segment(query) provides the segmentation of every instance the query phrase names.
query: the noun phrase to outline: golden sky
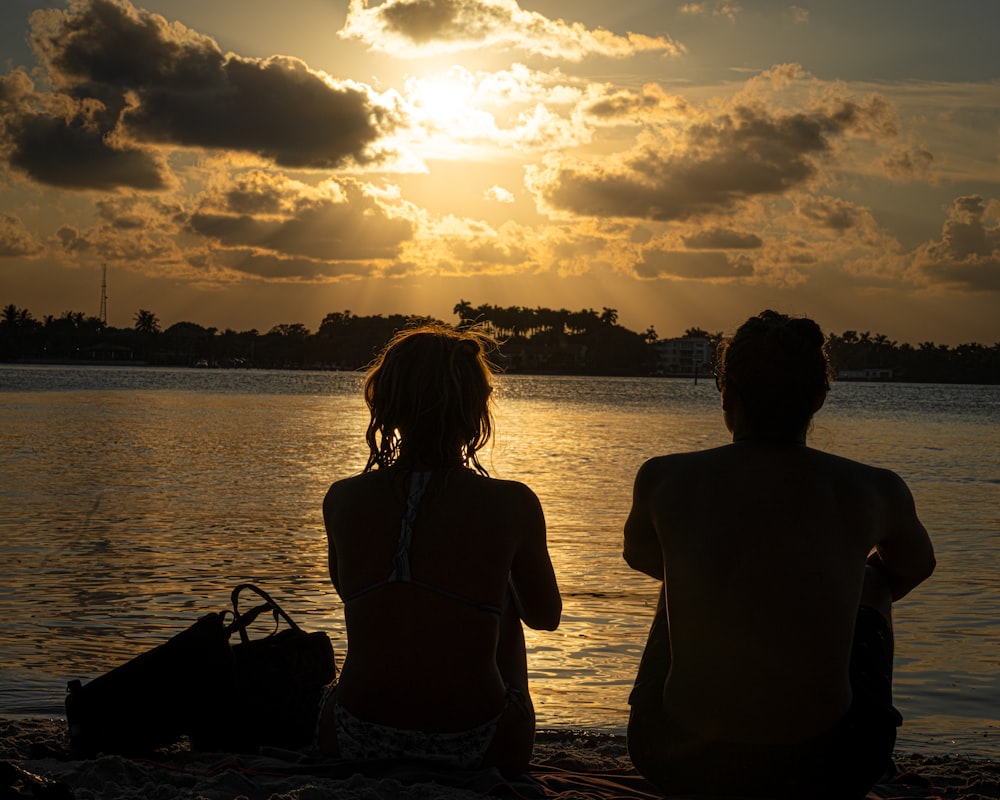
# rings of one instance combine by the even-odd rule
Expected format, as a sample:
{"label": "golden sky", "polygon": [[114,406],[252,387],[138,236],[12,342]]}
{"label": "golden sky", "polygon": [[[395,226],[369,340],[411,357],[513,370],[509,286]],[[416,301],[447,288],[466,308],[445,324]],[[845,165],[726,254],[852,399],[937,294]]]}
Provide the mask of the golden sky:
{"label": "golden sky", "polygon": [[764,307],[814,317],[826,331],[878,331],[899,342],[1000,342],[1000,63],[995,50],[1000,4],[904,0],[802,3],[642,0],[383,0],[150,0],[139,7],[123,0],[5,1],[0,16],[0,304],[29,308],[36,318],[69,310],[99,314],[102,266],[108,269],[108,323],[126,328],[139,308],[152,310],[165,326],[181,321],[238,331],[298,322],[315,331],[327,312],[426,314],[453,322],[456,303],[617,309],[620,325],[674,337],[691,326],[726,332]]}

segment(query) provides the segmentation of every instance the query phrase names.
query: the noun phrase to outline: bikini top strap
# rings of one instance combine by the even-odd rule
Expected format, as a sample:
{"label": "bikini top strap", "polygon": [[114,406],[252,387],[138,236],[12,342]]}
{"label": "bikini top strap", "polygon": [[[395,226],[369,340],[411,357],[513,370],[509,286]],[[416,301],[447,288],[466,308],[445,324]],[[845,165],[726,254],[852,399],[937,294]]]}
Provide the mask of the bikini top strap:
{"label": "bikini top strap", "polygon": [[396,551],[393,557],[393,571],[389,578],[390,581],[411,582],[412,578],[410,563],[410,549],[412,544],[413,528],[419,508],[420,503],[425,493],[432,476],[430,471],[413,472],[410,477],[410,485],[408,494],[406,511],[401,522],[401,529]]}

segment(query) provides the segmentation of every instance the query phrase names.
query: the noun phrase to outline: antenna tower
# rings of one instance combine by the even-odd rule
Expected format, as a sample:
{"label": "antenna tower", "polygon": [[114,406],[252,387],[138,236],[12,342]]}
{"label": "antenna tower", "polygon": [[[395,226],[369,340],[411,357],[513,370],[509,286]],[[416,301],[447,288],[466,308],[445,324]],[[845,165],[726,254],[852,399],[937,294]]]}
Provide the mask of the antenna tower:
{"label": "antenna tower", "polygon": [[101,298],[100,307],[100,318],[103,325],[107,326],[107,267],[105,263],[102,268]]}

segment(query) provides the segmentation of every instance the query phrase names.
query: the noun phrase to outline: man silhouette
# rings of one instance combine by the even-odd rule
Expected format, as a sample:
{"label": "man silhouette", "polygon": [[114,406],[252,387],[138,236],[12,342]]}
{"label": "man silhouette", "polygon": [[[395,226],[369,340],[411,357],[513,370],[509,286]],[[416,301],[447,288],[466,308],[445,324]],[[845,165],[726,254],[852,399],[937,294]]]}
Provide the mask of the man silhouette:
{"label": "man silhouette", "polygon": [[740,796],[862,798],[890,764],[900,717],[891,702],[892,652],[891,605],[932,574],[935,564],[932,543],[916,515],[911,493],[897,474],[809,448],[805,436],[829,389],[823,333],[812,320],[765,311],[744,323],[722,349],[717,377],[725,423],[733,435],[732,443],[715,449],[656,457],[643,464],[635,480],[633,505],[625,526],[624,555],[630,566],[664,582],[630,702],[628,749],[637,770],[666,793],[736,794]]}

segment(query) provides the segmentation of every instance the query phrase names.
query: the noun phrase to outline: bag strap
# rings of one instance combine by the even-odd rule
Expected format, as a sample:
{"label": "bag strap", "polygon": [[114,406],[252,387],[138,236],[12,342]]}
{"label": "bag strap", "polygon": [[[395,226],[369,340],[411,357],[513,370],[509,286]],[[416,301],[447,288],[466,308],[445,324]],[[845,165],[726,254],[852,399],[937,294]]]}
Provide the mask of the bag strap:
{"label": "bag strap", "polygon": [[[245,643],[249,641],[247,629],[261,613],[271,610],[277,625],[279,618],[284,619],[291,629],[301,632],[300,628],[292,619],[268,593],[251,583],[244,583],[236,586],[231,595],[231,600],[233,607],[234,621],[227,627],[227,635],[231,635],[234,630],[239,632],[241,641]],[[245,590],[249,590],[261,597],[265,602],[241,614],[239,607],[240,594]]]}

